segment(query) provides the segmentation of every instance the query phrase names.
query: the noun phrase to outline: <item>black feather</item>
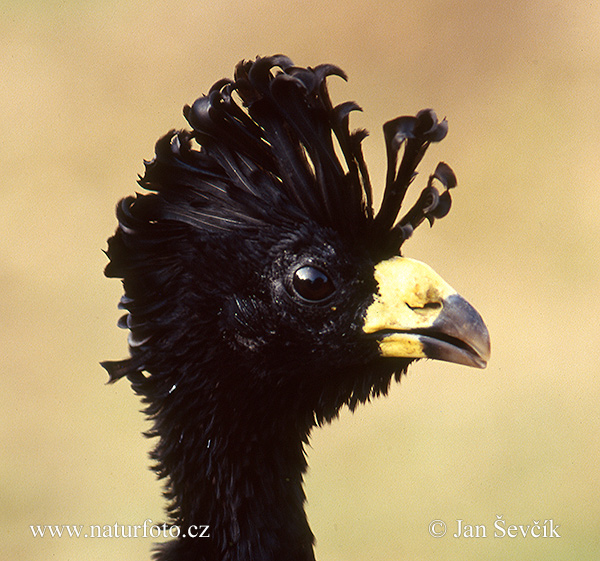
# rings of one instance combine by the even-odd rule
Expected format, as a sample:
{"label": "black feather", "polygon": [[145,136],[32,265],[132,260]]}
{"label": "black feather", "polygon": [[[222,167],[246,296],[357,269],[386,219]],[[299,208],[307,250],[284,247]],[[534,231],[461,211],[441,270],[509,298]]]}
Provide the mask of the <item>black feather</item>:
{"label": "black feather", "polygon": [[[233,80],[221,80],[183,112],[192,130],[171,131],[157,142],[155,154],[139,183],[146,193],[123,199],[117,209],[119,227],[109,242],[106,276],[122,278],[125,294],[119,306],[127,311],[119,326],[130,330],[130,359],[103,363],[113,382],[125,375],[142,397],[154,425],[148,435],[160,437],[153,455],[158,476],[164,478],[172,523],[211,525],[211,540],[179,540],[159,550],[160,559],[246,560],[313,560],[313,537],[304,516],[302,478],[306,465],[303,446],[312,427],[335,418],[342,405],[354,406],[388,390],[392,378],[405,370],[410,360],[375,361],[378,352],[373,341],[356,345],[360,319],[376,290],[372,263],[395,254],[421,221],[444,217],[450,207],[449,189],[457,184],[449,166],[440,163],[415,206],[397,221],[404,197],[427,146],[444,138],[448,125],[429,110],[390,121],[384,127],[388,166],[382,207],[374,213],[372,189],[361,145],[367,131],[349,129],[349,115],[360,108],[352,101],[333,106],[326,87],[329,76],[347,77],[337,66],[297,67],[286,56],[278,55],[238,64]],[[310,306],[294,301],[289,288],[290,271],[299,266],[320,268],[334,262],[328,281],[337,289],[335,298]]]}

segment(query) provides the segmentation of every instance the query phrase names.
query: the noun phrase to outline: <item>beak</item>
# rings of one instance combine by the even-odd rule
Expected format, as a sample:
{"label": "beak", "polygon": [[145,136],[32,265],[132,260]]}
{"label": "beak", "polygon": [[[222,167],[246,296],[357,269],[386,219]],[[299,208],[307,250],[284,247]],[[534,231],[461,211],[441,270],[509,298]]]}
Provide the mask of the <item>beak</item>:
{"label": "beak", "polygon": [[378,284],[378,292],[366,312],[363,332],[376,338],[381,356],[401,358],[429,358],[481,368],[485,368],[490,356],[490,342],[488,330],[478,312],[426,264],[410,259],[401,257],[394,257],[375,265],[375,279]]}

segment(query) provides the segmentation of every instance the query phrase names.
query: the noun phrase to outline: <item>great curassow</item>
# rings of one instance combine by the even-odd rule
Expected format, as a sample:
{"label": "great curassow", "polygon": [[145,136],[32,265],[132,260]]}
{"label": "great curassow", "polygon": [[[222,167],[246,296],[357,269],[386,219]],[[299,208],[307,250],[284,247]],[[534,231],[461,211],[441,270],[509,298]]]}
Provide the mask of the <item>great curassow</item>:
{"label": "great curassow", "polygon": [[[119,227],[109,242],[106,276],[122,278],[125,291],[119,306],[127,311],[119,325],[129,330],[130,359],[103,363],[113,381],[125,376],[144,401],[158,443],[152,455],[159,478],[165,478],[170,521],[180,529],[180,538],[159,546],[155,556],[162,561],[314,561],[314,539],[305,516],[302,481],[307,465],[304,448],[313,427],[331,421],[345,404],[351,408],[387,391],[393,378],[398,380],[413,360],[425,357],[484,368],[489,356],[489,336],[480,315],[428,266],[400,255],[401,245],[421,222],[443,217],[449,210],[456,179],[449,166],[440,162],[413,207],[397,221],[403,198],[427,147],[445,137],[448,125],[428,109],[384,124],[388,169],[383,199],[378,213],[373,211],[372,191],[360,144],[367,132],[349,130],[349,113],[360,108],[352,101],[332,106],[325,82],[331,74],[346,79],[342,70],[329,64],[304,69],[281,55],[238,63],[233,80],[222,79],[183,113],[193,130],[171,131],[157,142],[155,159],[147,163],[140,185],[148,192],[121,200],[117,211]],[[186,536],[189,527],[209,527],[202,539]]]}

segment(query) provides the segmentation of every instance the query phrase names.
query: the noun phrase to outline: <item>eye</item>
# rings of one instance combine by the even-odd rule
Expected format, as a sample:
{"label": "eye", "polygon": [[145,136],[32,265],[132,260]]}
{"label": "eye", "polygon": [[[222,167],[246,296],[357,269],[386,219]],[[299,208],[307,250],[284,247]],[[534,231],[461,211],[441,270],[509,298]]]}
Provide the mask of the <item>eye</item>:
{"label": "eye", "polygon": [[293,287],[299,296],[305,300],[313,302],[322,301],[331,295],[335,290],[334,284],[326,273],[312,266],[307,266],[301,267],[294,272],[292,283]]}

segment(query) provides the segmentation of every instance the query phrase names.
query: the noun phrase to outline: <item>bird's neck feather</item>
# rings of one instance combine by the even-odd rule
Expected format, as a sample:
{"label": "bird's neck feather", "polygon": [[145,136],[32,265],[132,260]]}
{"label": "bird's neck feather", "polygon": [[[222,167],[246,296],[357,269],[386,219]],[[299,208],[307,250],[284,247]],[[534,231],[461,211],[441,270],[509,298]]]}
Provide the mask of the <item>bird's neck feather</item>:
{"label": "bird's neck feather", "polygon": [[219,398],[205,391],[196,399],[197,411],[178,407],[175,399],[171,407],[164,407],[156,418],[155,428],[160,440],[155,453],[159,474],[167,478],[168,495],[173,499],[172,514],[179,526],[181,534],[187,533],[189,526],[205,527],[210,537],[179,539],[177,543],[167,546],[157,558],[164,561],[193,559],[238,561],[259,560],[314,561],[313,538],[304,511],[303,475],[306,469],[304,449],[312,423],[308,421],[299,425],[297,416],[270,410],[268,402],[256,403],[257,396],[248,396],[243,400],[227,391],[227,399],[218,388]]}

